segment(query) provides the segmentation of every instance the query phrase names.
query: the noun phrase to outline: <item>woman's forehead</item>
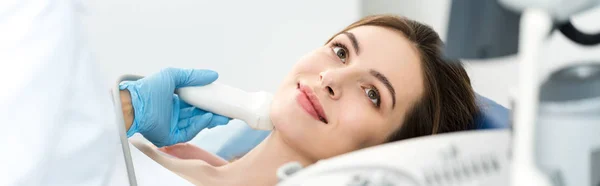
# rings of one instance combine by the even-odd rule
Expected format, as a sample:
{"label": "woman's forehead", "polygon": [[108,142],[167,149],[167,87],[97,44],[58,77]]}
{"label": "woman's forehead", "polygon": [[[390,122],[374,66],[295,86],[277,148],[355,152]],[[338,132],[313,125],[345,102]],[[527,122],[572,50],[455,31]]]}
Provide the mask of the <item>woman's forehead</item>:
{"label": "woman's forehead", "polygon": [[404,60],[419,60],[418,52],[414,44],[405,37],[403,33],[397,30],[390,28],[378,26],[365,25],[350,29],[346,32],[352,33],[355,37],[357,41],[361,44],[361,48],[370,51],[374,54],[379,54],[384,53],[389,55],[383,55],[381,56],[393,60],[393,59]]}

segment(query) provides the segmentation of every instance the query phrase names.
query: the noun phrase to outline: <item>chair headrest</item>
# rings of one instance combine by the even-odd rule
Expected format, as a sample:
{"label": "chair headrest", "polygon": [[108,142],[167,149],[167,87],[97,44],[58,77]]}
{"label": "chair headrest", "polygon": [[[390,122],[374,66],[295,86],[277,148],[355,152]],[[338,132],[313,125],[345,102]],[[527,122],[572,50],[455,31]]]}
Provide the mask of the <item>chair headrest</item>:
{"label": "chair headrest", "polygon": [[477,125],[477,129],[492,129],[505,128],[509,128],[510,122],[509,110],[503,106],[483,96],[476,94],[476,100],[481,112],[479,116],[477,116],[476,121]]}

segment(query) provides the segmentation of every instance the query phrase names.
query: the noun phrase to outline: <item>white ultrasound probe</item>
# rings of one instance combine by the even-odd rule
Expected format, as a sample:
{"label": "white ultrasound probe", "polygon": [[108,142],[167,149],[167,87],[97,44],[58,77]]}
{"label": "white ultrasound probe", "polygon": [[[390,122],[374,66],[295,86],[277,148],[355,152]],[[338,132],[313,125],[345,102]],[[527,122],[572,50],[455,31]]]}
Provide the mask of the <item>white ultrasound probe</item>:
{"label": "white ultrasound probe", "polygon": [[236,119],[239,119],[245,122],[252,128],[260,130],[272,130],[273,126],[269,114],[273,95],[265,91],[253,92],[247,92],[237,88],[222,84],[213,82],[213,83],[203,86],[186,87],[177,89],[176,92],[182,100],[198,108],[217,114]]}

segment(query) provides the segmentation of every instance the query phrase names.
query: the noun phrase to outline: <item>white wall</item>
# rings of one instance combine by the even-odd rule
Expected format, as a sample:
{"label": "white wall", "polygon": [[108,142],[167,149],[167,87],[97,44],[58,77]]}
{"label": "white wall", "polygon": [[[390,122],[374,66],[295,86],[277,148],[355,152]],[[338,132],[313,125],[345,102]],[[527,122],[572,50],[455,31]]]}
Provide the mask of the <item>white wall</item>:
{"label": "white wall", "polygon": [[268,0],[264,1],[241,1],[175,0],[171,1],[149,0],[98,0],[87,2],[89,16],[86,17],[86,26],[94,53],[96,58],[112,83],[121,74],[129,73],[148,75],[166,67],[197,68],[206,68],[218,71],[221,75],[218,81],[236,86],[249,91],[260,90],[274,91],[282,79],[298,58],[321,45],[332,35],[359,18],[359,1],[339,0],[321,1],[317,0],[289,1]]}
{"label": "white wall", "polygon": [[[97,60],[112,82],[118,75],[128,73],[147,75],[169,66],[187,68],[207,68],[217,70],[221,75],[219,81],[251,91],[256,90],[274,91],[282,79],[298,58],[320,45],[330,36],[347,25],[365,15],[380,13],[390,13],[399,14],[425,23],[433,27],[445,41],[451,0],[331,0],[279,1],[275,0],[259,1],[224,1],[190,0],[161,1],[157,0],[97,0],[88,2],[89,12],[86,22],[91,44]],[[483,60],[465,60],[467,70],[470,75],[474,88],[477,92],[494,100],[505,106],[509,106],[509,92],[517,84],[517,56],[508,56],[502,58]],[[554,34],[548,44],[544,60],[547,66],[541,69],[546,72],[563,65],[573,56],[582,59],[595,59],[594,53],[600,54],[600,47],[588,48],[573,45],[559,34]],[[600,16],[600,9],[596,9],[574,18],[575,25],[589,32],[600,31],[600,26],[596,21]]]}
{"label": "white wall", "polygon": [[361,15],[366,15],[387,13],[400,15],[427,24],[437,31],[440,37],[445,41],[447,33],[447,26],[449,18],[451,0],[363,0]]}

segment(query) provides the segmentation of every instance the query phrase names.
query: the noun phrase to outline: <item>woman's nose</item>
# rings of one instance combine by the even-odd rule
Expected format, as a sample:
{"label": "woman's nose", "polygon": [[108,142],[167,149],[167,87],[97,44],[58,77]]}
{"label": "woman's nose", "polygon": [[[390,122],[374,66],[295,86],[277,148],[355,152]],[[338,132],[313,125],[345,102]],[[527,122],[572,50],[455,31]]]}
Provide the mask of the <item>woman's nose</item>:
{"label": "woman's nose", "polygon": [[332,71],[324,71],[319,74],[319,78],[321,85],[321,89],[326,92],[329,97],[335,100],[339,99],[340,98],[342,94],[342,90],[339,85],[339,82],[337,82],[335,77],[333,73],[330,72]]}

